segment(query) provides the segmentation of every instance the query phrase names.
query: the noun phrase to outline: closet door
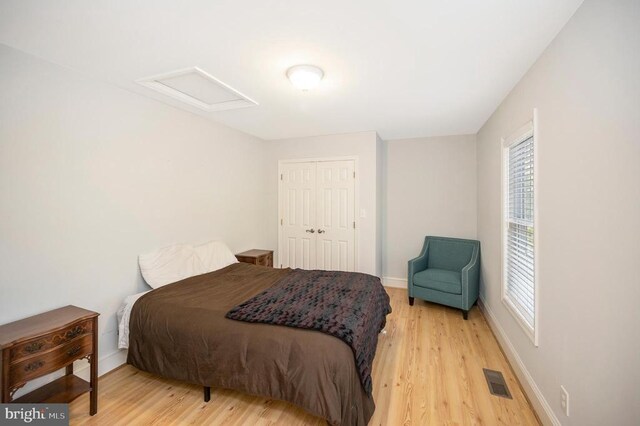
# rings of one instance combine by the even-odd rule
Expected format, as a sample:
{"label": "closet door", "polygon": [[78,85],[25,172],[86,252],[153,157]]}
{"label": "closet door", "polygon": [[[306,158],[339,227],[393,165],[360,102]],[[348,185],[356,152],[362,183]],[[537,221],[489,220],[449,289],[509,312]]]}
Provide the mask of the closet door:
{"label": "closet door", "polygon": [[355,165],[353,160],[343,160],[341,161],[321,161],[317,163],[316,193],[317,207],[316,221],[317,243],[316,268],[324,270],[355,271],[355,265]]}
{"label": "closet door", "polygon": [[281,171],[280,207],[281,213],[281,253],[279,253],[281,267],[316,269],[316,167],[317,162],[301,162],[299,163],[289,163],[282,166]]}

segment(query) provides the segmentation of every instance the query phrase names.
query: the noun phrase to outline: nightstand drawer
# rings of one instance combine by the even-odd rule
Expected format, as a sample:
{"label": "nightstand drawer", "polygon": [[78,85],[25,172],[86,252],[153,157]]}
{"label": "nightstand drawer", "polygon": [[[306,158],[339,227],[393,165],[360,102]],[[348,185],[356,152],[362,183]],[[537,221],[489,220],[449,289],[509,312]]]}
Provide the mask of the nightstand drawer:
{"label": "nightstand drawer", "polygon": [[269,255],[258,257],[256,263],[257,265],[266,266],[272,266],[272,260]]}
{"label": "nightstand drawer", "polygon": [[33,339],[17,345],[10,350],[10,362],[15,363],[27,357],[44,352],[52,348],[70,341],[77,337],[92,333],[93,321],[90,319],[72,325],[66,328],[48,335]]}
{"label": "nightstand drawer", "polygon": [[75,360],[84,357],[92,352],[92,335],[87,335],[75,339],[39,355],[35,355],[15,363],[10,366],[10,386],[18,384],[57,370],[69,364]]}

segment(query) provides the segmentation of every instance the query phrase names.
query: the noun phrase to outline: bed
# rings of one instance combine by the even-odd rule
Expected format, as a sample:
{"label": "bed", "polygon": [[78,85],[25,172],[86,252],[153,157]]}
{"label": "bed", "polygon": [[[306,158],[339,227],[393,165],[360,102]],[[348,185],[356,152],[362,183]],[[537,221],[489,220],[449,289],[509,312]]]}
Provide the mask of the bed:
{"label": "bed", "polygon": [[324,419],[331,425],[366,425],[371,417],[375,407],[371,392],[365,389],[352,347],[334,336],[313,330],[234,320],[225,317],[231,310],[273,288],[293,271],[286,269],[276,269],[240,263],[234,263],[219,270],[187,278],[152,291],[130,296],[120,311],[120,346],[129,348],[127,362],[137,368],[165,377],[202,385],[206,388],[213,387],[232,389],[255,395],[291,402]]}

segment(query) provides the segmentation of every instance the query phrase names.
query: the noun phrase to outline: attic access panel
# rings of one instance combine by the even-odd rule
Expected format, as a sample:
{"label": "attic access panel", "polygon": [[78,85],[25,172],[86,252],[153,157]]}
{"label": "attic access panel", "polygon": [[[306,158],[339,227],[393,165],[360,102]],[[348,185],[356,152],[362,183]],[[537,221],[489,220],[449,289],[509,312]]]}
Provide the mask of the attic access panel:
{"label": "attic access panel", "polygon": [[207,112],[211,112],[242,108],[258,105],[255,101],[197,67],[193,67],[136,80],[137,83],[171,98],[195,107]]}

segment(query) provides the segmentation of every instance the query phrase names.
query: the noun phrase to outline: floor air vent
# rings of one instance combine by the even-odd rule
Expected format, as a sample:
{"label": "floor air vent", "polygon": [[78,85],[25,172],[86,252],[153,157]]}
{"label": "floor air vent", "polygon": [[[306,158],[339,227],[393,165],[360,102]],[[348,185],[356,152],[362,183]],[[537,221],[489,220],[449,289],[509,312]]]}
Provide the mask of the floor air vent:
{"label": "floor air vent", "polygon": [[512,399],[511,395],[501,372],[493,370],[487,369],[483,369],[488,386],[491,394],[497,396]]}

